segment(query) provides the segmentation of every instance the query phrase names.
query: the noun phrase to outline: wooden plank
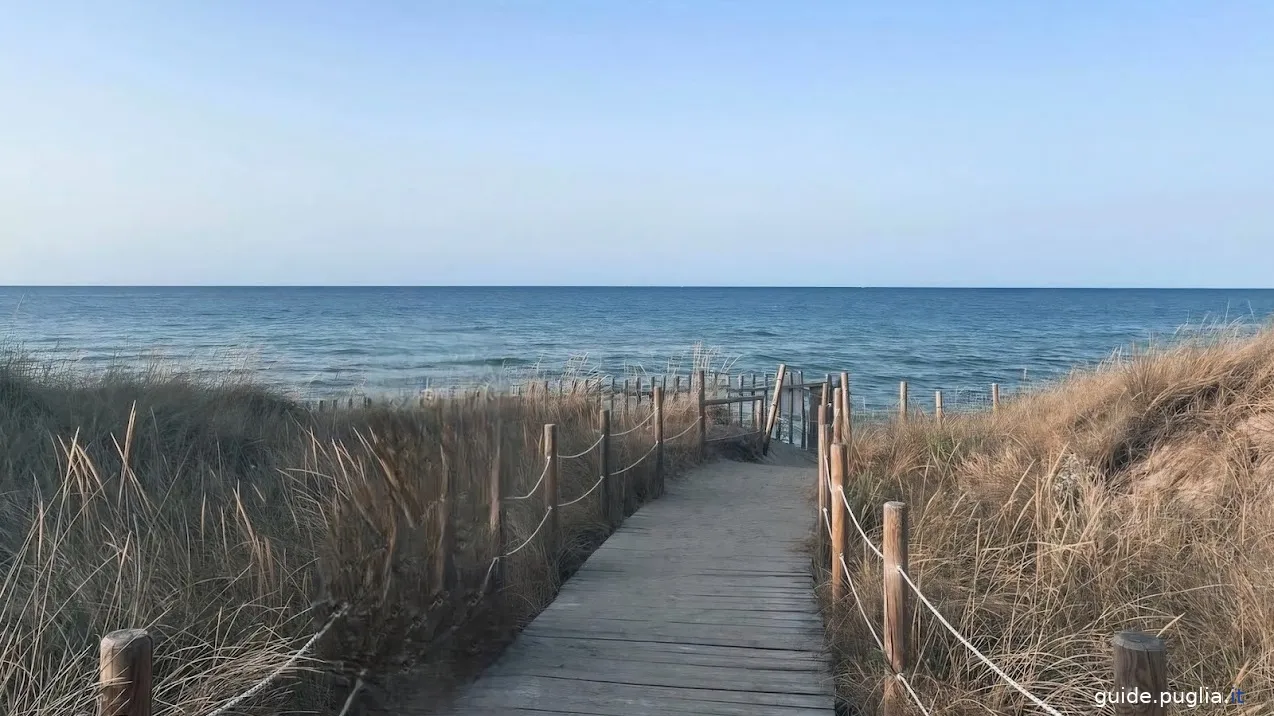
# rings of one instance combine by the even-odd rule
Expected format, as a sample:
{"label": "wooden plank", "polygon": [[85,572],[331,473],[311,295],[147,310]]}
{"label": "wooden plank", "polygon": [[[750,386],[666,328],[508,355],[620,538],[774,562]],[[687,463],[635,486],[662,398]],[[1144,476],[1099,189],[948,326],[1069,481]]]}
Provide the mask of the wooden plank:
{"label": "wooden plank", "polygon": [[729,398],[721,398],[707,399],[703,402],[705,406],[722,405],[741,403],[749,403],[762,400],[762,396],[756,395],[749,395],[749,396]]}
{"label": "wooden plank", "polygon": [[[834,688],[823,647],[823,627],[813,595],[808,556],[803,547],[811,523],[804,493],[816,468],[810,460],[796,467],[719,461],[701,467],[685,478],[668,482],[666,494],[635,512],[562,588],[556,600],[523,630],[512,646],[443,713],[458,716],[499,713],[704,716],[833,715]],[[771,452],[792,455],[800,451],[776,444]]]}

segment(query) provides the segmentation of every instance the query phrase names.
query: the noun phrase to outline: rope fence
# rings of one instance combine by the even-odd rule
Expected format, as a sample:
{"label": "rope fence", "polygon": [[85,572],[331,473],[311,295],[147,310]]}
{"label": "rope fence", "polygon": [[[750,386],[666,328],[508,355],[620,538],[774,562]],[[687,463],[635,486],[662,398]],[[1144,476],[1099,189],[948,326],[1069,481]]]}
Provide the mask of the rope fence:
{"label": "rope fence", "polygon": [[[1058,710],[1017,681],[981,651],[945,617],[908,573],[909,535],[906,503],[890,502],[884,505],[882,532],[884,543],[879,547],[863,527],[849,502],[846,492],[849,477],[852,433],[848,411],[838,388],[823,394],[831,402],[819,405],[818,463],[819,541],[830,546],[831,595],[833,604],[839,604],[848,592],[872,639],[885,656],[892,677],[884,693],[884,714],[891,716],[903,714],[903,698],[909,699],[927,716],[930,712],[905,676],[912,656],[909,652],[911,615],[908,596],[914,596],[953,637],[1004,683],[1016,691],[1049,716],[1063,716]],[[870,618],[845,556],[849,547],[850,523],[861,540],[866,554],[874,554],[883,564],[884,625],[879,632]],[[941,419],[941,398],[939,394],[937,419]],[[991,392],[998,405],[998,390]],[[905,405],[905,382],[901,391]],[[829,416],[835,425],[825,424]]]}
{"label": "rope fence", "polygon": [[[637,422],[621,432],[610,432],[611,410],[601,409],[601,428],[596,439],[583,451],[565,455],[558,453],[556,425],[544,425],[544,468],[532,487],[525,494],[505,495],[499,468],[491,470],[491,506],[488,525],[495,548],[476,595],[468,600],[471,612],[504,573],[496,568],[538,540],[546,540],[550,552],[558,548],[561,535],[559,516],[563,508],[578,504],[600,491],[602,515],[614,525],[611,482],[654,457],[653,482],[655,497],[664,490],[664,446],[698,431],[698,457],[706,457],[709,406],[740,403],[739,418],[743,423],[742,403],[755,401],[753,397],[706,399],[707,381],[702,370],[693,384],[697,390],[698,416],[684,429],[669,438],[664,437],[664,389],[653,384],[648,394],[653,408]],[[113,632],[102,639],[99,678],[99,716],[149,716],[153,706],[152,637],[146,630],[132,629]],[[204,716],[227,716],[231,711],[258,696],[288,672],[296,670],[301,662],[349,611],[349,604],[342,605],[307,642],[263,679],[244,692],[226,701]],[[504,504],[543,498],[545,510],[532,532],[510,549],[504,550]],[[596,454],[601,473],[581,495],[563,503],[558,495],[562,461],[580,459]],[[654,442],[634,462],[616,471],[609,468],[611,441],[644,429],[652,429]],[[450,511],[444,510],[441,544],[434,567],[439,589],[445,592],[459,580],[452,559],[445,545],[454,545]],[[346,699],[342,713],[349,712],[359,691],[365,687],[365,669]],[[626,478],[619,486],[626,491],[630,483]],[[773,422],[774,407],[767,419]],[[714,391],[722,387],[714,380]]]}

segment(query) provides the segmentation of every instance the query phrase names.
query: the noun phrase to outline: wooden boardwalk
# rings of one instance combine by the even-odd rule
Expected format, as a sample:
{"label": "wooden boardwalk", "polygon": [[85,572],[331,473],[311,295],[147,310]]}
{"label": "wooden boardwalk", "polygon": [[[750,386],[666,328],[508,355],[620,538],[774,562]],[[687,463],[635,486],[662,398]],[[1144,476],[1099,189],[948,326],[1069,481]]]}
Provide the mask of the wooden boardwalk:
{"label": "wooden boardwalk", "polygon": [[597,716],[691,715],[704,716],[825,716],[833,713],[833,689],[823,648],[822,624],[813,596],[808,557],[801,544],[810,532],[811,511],[806,495],[814,481],[814,461],[777,445],[768,465],[717,461],[669,483],[666,494],[632,515],[563,587],[557,599],[529,625],[500,659],[445,712],[457,716],[501,714],[567,714]]}

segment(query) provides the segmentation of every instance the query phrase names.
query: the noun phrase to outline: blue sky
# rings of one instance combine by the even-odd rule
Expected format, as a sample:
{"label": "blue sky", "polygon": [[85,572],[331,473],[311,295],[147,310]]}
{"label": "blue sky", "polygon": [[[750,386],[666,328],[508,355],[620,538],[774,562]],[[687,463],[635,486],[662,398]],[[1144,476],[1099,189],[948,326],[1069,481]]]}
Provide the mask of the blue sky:
{"label": "blue sky", "polygon": [[0,1],[0,284],[539,284],[1005,286],[1274,286],[1274,2],[821,2],[532,0],[499,2],[130,1],[68,3]]}

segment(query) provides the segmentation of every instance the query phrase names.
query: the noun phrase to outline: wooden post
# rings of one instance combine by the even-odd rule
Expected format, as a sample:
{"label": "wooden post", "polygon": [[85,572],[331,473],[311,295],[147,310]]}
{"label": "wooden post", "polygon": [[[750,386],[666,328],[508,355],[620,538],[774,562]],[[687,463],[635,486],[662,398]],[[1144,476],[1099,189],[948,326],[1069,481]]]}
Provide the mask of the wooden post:
{"label": "wooden post", "polygon": [[615,496],[610,479],[610,460],[611,412],[608,408],[600,411],[600,424],[601,436],[599,446],[599,478],[601,482],[600,488],[603,520],[609,525],[615,525],[614,511]]}
{"label": "wooden post", "polygon": [[678,375],[674,376],[674,395],[680,393],[681,387],[681,377],[678,373]]}
{"label": "wooden post", "polygon": [[941,390],[937,390],[935,393],[935,418],[939,425],[941,425],[943,418],[943,399]]}
{"label": "wooden post", "polygon": [[616,379],[612,374],[610,381],[610,390],[609,403],[610,401],[609,410],[613,413],[615,409],[616,380]]}
{"label": "wooden post", "polygon": [[796,398],[795,385],[795,378],[788,381],[789,385],[786,391],[788,398],[787,423],[788,427],[787,432],[787,442],[791,445],[795,445],[795,440],[794,427],[795,429],[794,415]]}
{"label": "wooden post", "polygon": [[841,416],[844,424],[842,429],[843,441],[847,446],[852,446],[852,401],[849,378],[849,372],[841,372],[840,377],[842,390],[841,391]]}
{"label": "wooden post", "polygon": [[998,412],[1000,403],[1000,387],[998,383],[991,383],[991,395],[992,411],[993,413]]}
{"label": "wooden post", "polygon": [[808,402],[805,396],[805,382],[803,376],[803,370],[797,370],[797,384],[800,386],[800,390],[796,391],[794,399],[799,399],[801,409],[800,412],[802,429],[801,433],[800,444],[802,449],[808,450],[810,445],[809,436],[807,404]]}
{"label": "wooden post", "polygon": [[832,391],[830,410],[831,412],[831,423],[833,430],[834,442],[839,443],[843,441],[843,423],[842,416],[843,402],[840,397],[842,388],[836,386]]}
{"label": "wooden post", "polygon": [[[909,569],[909,522],[906,502],[890,501],[883,506],[883,586],[884,608],[883,642],[886,662],[894,673],[905,673],[909,667],[909,632],[911,625],[911,592],[901,575]],[[888,676],[884,691],[884,715],[889,716],[903,716],[909,698],[895,678]]]}
{"label": "wooden post", "polygon": [[110,632],[100,641],[98,716],[152,716],[153,664],[153,640],[147,631],[139,629],[128,629]]}
{"label": "wooden post", "polygon": [[626,378],[623,384],[623,415],[629,415],[629,397],[630,379]]}
{"label": "wooden post", "polygon": [[[741,401],[738,406],[739,424],[741,427],[745,425],[744,402]],[[738,392],[736,396],[742,398],[745,386],[744,385],[744,377],[742,373],[738,377]]]}
{"label": "wooden post", "polygon": [[655,469],[656,495],[662,495],[665,487],[664,462],[664,396],[662,387],[652,387],[652,394],[654,412],[655,444]]}
{"label": "wooden post", "polygon": [[558,513],[560,501],[560,464],[557,440],[556,424],[545,424],[544,429],[545,455],[547,462],[547,470],[545,480],[545,506],[548,511],[547,539],[549,560],[555,561],[557,549],[559,544],[559,517]]}
{"label": "wooden post", "polygon": [[848,581],[842,564],[848,547],[848,518],[845,501],[842,497],[847,481],[847,449],[843,443],[833,443],[831,447],[830,492],[829,496],[831,517],[832,538],[831,553],[832,598],[835,603],[844,597]]}
{"label": "wooden post", "polygon": [[640,408],[643,386],[643,378],[639,376],[635,378],[635,407]]}
{"label": "wooden post", "polygon": [[[503,489],[502,448],[503,421],[497,419],[494,432],[494,452],[489,479],[490,499],[488,520],[493,546],[492,553],[498,555],[503,553],[504,535],[502,512]],[[492,589],[505,582],[505,559],[498,559],[495,567],[496,573],[492,585]]]}
{"label": "wooden post", "polygon": [[[1151,703],[1120,703],[1115,706],[1115,713],[1119,716],[1162,716],[1168,712],[1167,706],[1159,702],[1161,694],[1168,691],[1166,643],[1161,638],[1139,631],[1121,631],[1112,638],[1113,647],[1114,695],[1124,696],[1119,701],[1140,701],[1149,697]],[[1150,697],[1137,695],[1149,692]]]}
{"label": "wooden post", "polygon": [[[826,544],[829,538],[824,521],[824,515],[828,508],[828,486],[830,481],[829,458],[832,441],[830,428],[827,424],[827,405],[824,403],[819,406],[818,415],[818,492],[818,511],[816,525],[816,531],[819,536],[819,545]],[[825,383],[823,390],[826,396],[827,387]]]}
{"label": "wooden post", "polygon": [[899,392],[899,417],[900,421],[906,423],[908,416],[908,385],[907,381],[900,381]]}
{"label": "wooden post", "polygon": [[[761,429],[760,408],[761,404],[755,401],[751,401],[752,427],[758,431]],[[757,382],[756,373],[751,374],[751,394],[755,397],[757,386]]]}
{"label": "wooden post", "polygon": [[697,398],[698,410],[699,456],[701,460],[706,459],[707,447],[707,439],[706,400],[705,371],[701,369],[697,373]]}
{"label": "wooden post", "polygon": [[780,364],[778,370],[774,387],[774,394],[770,408],[766,418],[765,431],[762,441],[762,453],[767,455],[773,429],[778,417],[778,413],[781,407],[781,396],[782,388],[786,375],[786,364]]}

